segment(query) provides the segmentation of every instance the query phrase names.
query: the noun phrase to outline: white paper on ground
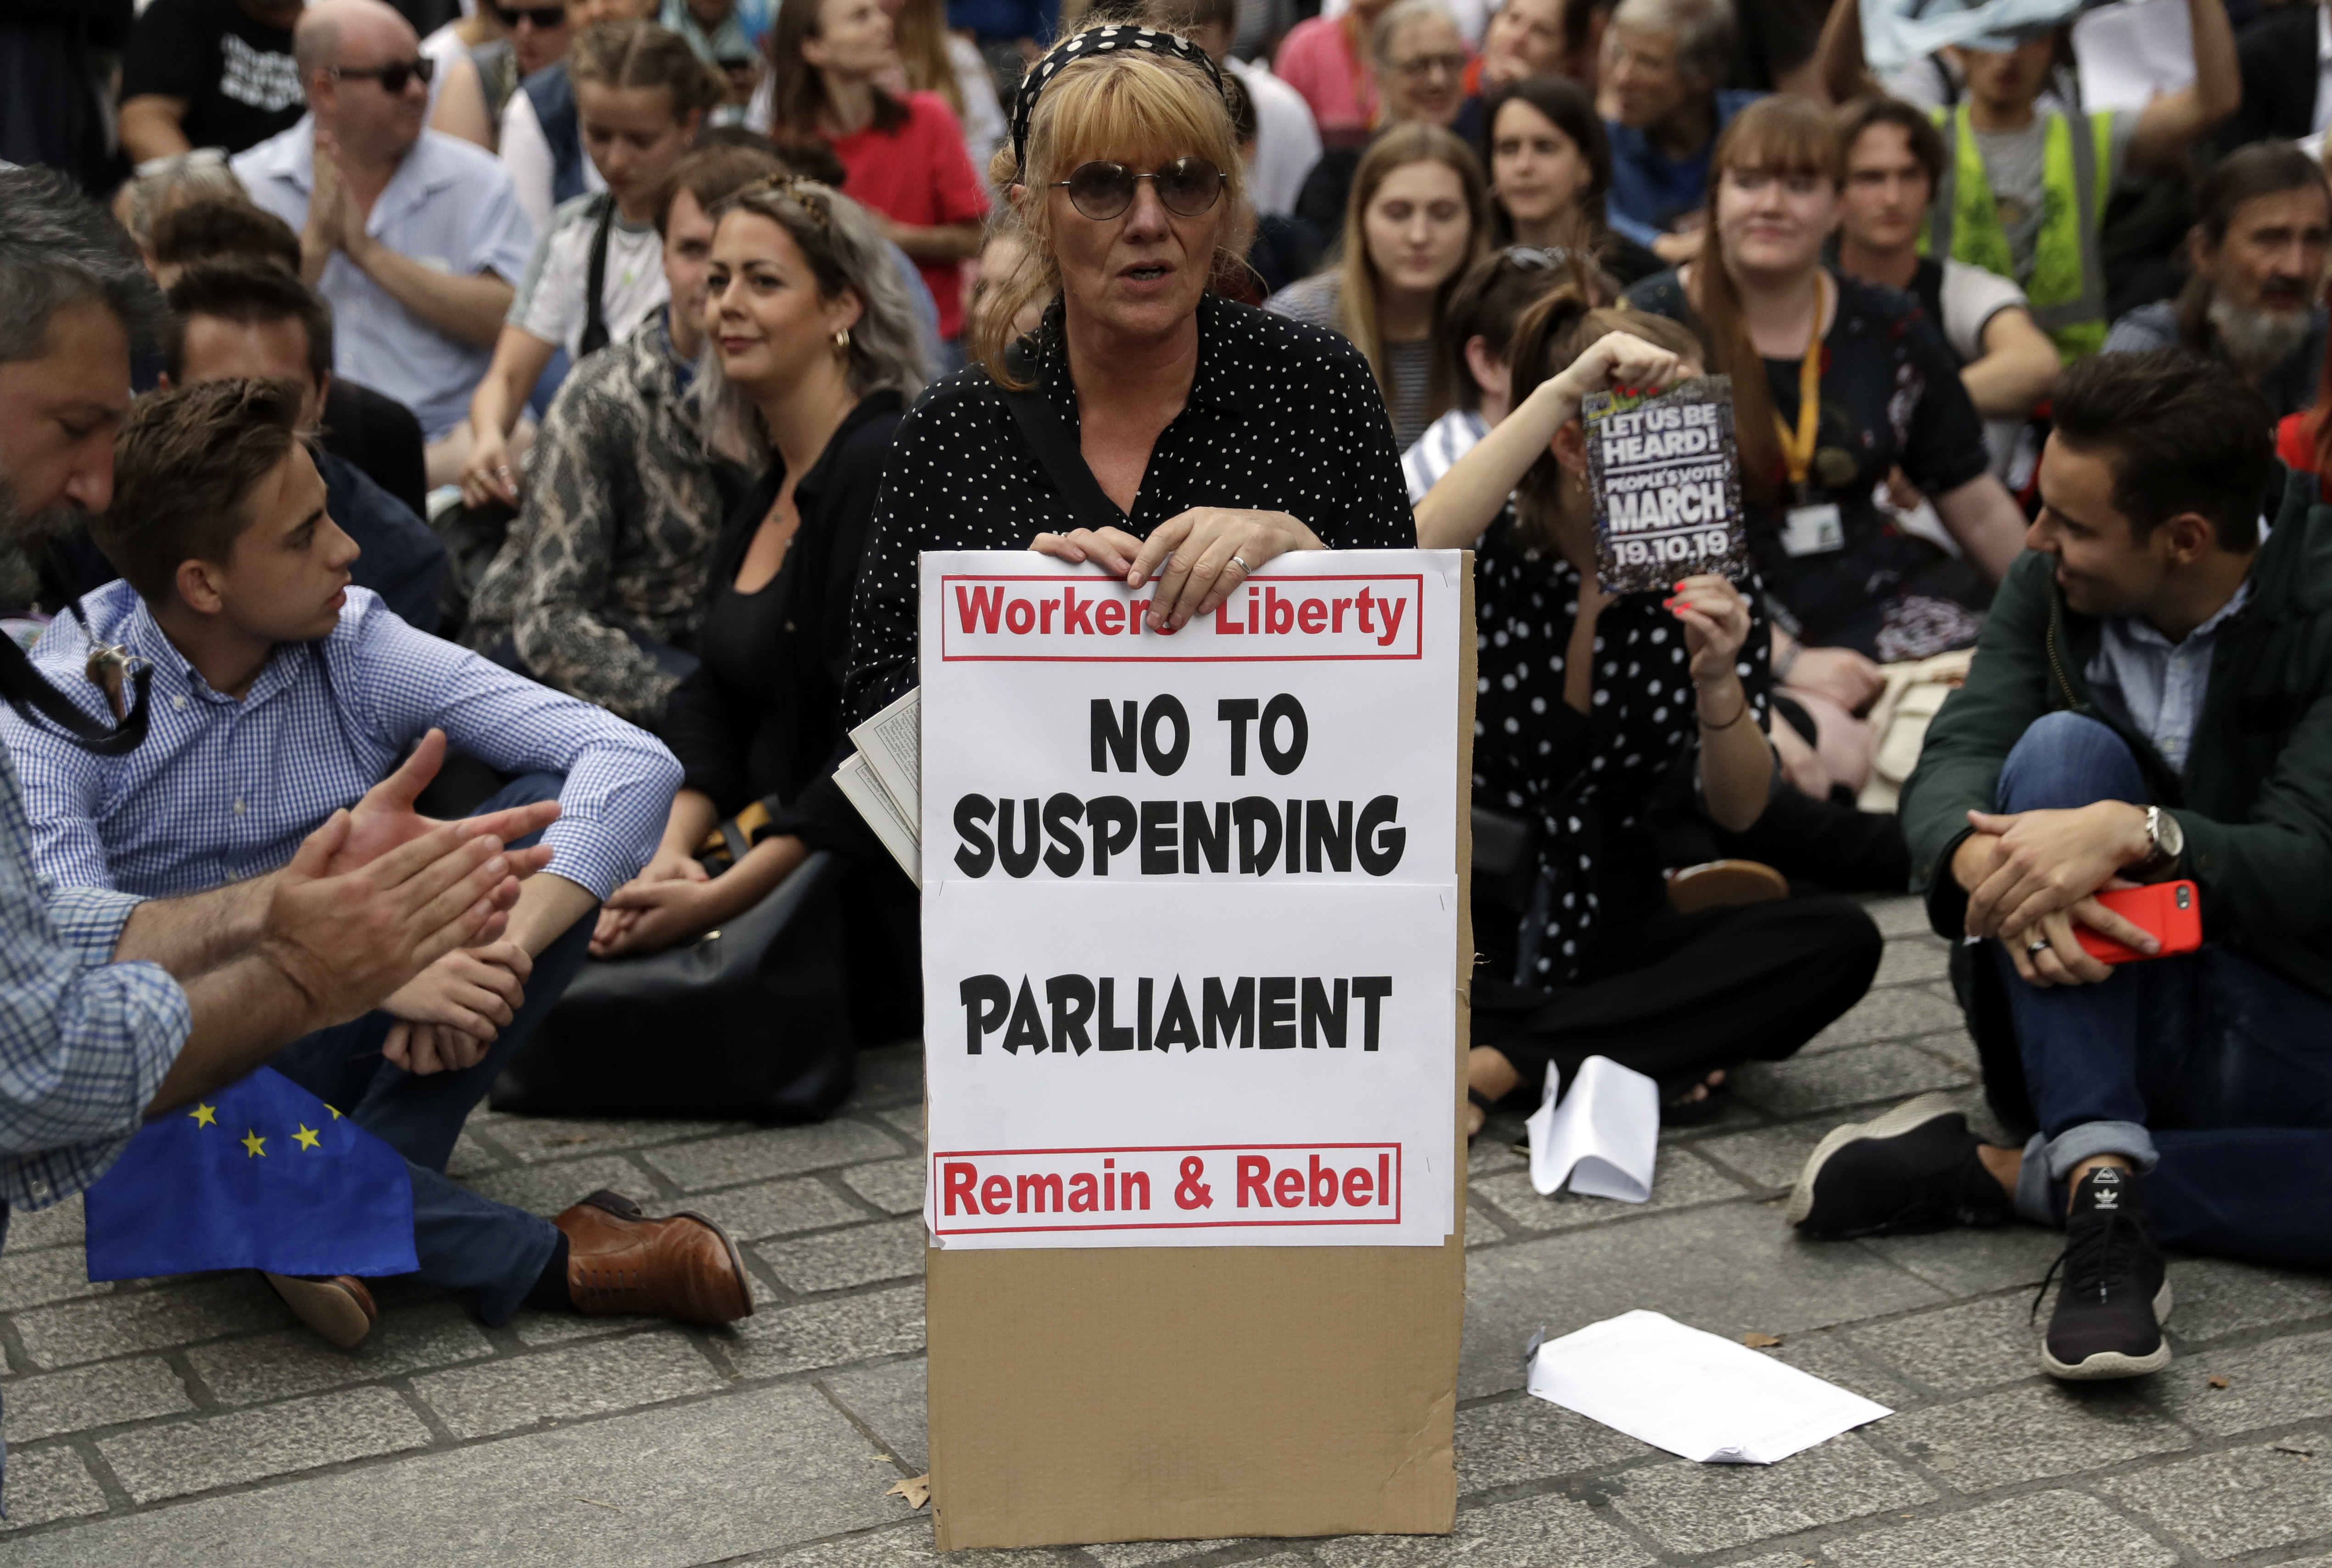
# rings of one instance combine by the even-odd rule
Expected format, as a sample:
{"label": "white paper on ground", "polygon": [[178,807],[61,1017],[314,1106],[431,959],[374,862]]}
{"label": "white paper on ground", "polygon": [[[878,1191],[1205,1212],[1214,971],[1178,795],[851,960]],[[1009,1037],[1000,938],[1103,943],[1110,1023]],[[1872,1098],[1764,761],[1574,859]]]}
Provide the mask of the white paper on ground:
{"label": "white paper on ground", "polygon": [[1572,1192],[1638,1203],[1648,1200],[1653,1178],[1659,1122],[1658,1091],[1655,1080],[1599,1055],[1587,1058],[1573,1077],[1569,1093],[1557,1104],[1554,1076],[1550,1075],[1546,1098],[1526,1123],[1531,1146],[1531,1174],[1534,1189],[1544,1196],[1556,1192],[1568,1176]]}
{"label": "white paper on ground", "polygon": [[2073,25],[2071,36],[2080,80],[2083,107],[2088,110],[2142,110],[2154,97],[2183,90],[2194,81],[2191,20],[2185,0],[2125,0],[2084,13]]}
{"label": "white paper on ground", "polygon": [[1891,1415],[1891,1410],[1738,1343],[1639,1308],[1537,1346],[1528,1377],[1527,1391],[1667,1451],[1703,1463],[1772,1464],[1859,1425]]}

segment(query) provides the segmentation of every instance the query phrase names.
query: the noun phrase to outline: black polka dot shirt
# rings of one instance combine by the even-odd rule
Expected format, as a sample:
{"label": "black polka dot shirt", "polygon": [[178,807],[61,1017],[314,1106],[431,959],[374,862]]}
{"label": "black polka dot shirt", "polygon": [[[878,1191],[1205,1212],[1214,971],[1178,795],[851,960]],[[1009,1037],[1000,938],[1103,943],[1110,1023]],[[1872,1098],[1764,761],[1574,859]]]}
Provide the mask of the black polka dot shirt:
{"label": "black polka dot shirt", "polygon": [[[1477,697],[1473,782],[1475,805],[1535,822],[1540,862],[1534,912],[1517,935],[1518,983],[1545,987],[1572,983],[1592,969],[1596,942],[1666,906],[1654,828],[1677,812],[1696,810],[1699,736],[1685,632],[1655,593],[1623,595],[1606,604],[1596,619],[1591,707],[1584,715],[1563,702],[1565,662],[1576,617],[1580,576],[1559,554],[1524,546],[1510,508],[1477,544]],[[1744,584],[1752,619],[1737,667],[1754,722],[1766,729],[1771,639],[1758,584]]]}
{"label": "black polka dot shirt", "polygon": [[[1209,295],[1198,308],[1198,360],[1187,405],[1158,437],[1124,530],[1140,538],[1187,510],[1205,506],[1283,512],[1303,521],[1331,548],[1415,549],[1415,524],[1383,401],[1366,361],[1343,336]],[[1025,550],[1037,532],[1067,531],[1077,524],[982,368],[973,364],[927,388],[902,424],[888,459],[856,600],[853,654],[845,698],[850,723],[861,722],[916,684],[918,553],[926,550]],[[1079,419],[1056,303],[1037,334],[1041,387],[1073,433]]]}

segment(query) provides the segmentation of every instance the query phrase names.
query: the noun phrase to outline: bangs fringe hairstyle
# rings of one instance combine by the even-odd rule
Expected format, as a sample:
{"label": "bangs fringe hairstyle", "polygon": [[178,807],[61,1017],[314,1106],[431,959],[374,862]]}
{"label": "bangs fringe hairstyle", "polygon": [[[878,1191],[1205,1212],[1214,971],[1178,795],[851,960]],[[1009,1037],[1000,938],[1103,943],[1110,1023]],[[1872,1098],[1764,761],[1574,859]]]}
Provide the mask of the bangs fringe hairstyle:
{"label": "bangs fringe hairstyle", "polygon": [[[1471,234],[1465,259],[1436,292],[1433,314],[1436,342],[1443,338],[1453,296],[1470,270],[1487,252],[1489,242],[1488,186],[1479,161],[1461,139],[1441,126],[1407,121],[1380,133],[1363,154],[1355,171],[1341,242],[1339,306],[1341,330],[1367,359],[1389,410],[1396,400],[1381,329],[1379,298],[1381,284],[1365,242],[1365,212],[1381,186],[1399,168],[1420,162],[1439,163],[1458,174],[1467,207]],[[1437,419],[1450,408],[1455,387],[1452,356],[1443,349],[1434,353],[1429,383],[1427,418]]]}
{"label": "bangs fringe hairstyle", "polygon": [[[1541,385],[1572,366],[1591,346],[1614,332],[1626,332],[1698,363],[1704,358],[1703,347],[1688,328],[1669,319],[1620,306],[1594,306],[1591,282],[1583,268],[1574,263],[1572,276],[1531,307],[1517,324],[1514,337],[1510,388],[1513,406],[1517,407]],[[1551,450],[1540,453],[1516,485],[1517,537],[1531,549],[1553,550],[1563,517],[1563,471]]]}
{"label": "bangs fringe hairstyle", "polygon": [[[847,380],[855,399],[890,389],[912,402],[926,381],[930,355],[908,294],[890,254],[884,232],[861,205],[821,184],[774,176],[722,199],[710,214],[717,228],[730,215],[742,212],[765,217],[785,230],[808,263],[822,299],[829,301],[847,292],[862,303],[861,319],[849,329]],[[699,366],[709,448],[750,464],[767,464],[770,452],[769,435],[757,405],[724,376],[710,332]]]}
{"label": "bangs fringe hairstyle", "polygon": [[576,37],[566,60],[570,80],[617,90],[667,89],[671,116],[675,123],[684,122],[692,112],[706,111],[728,100],[729,85],[726,77],[699,58],[683,36],[649,21],[619,20],[594,24]]}
{"label": "bangs fringe hairstyle", "polygon": [[[822,36],[822,0],[782,0],[767,43],[772,68],[772,135],[823,139],[820,118],[827,104],[823,73],[802,56],[801,43]],[[873,129],[887,135],[903,125],[909,117],[905,105],[877,85],[872,88],[874,108]]]}
{"label": "bangs fringe hairstyle", "polygon": [[[1228,105],[1199,65],[1171,56],[1128,50],[1082,56],[1065,66],[1044,86],[1028,126],[1027,169],[1020,168],[1008,139],[992,157],[989,173],[994,189],[1026,186],[1026,200],[999,203],[990,233],[1022,237],[1028,256],[973,324],[971,351],[997,386],[1023,391],[1032,384],[1016,376],[1007,363],[1011,321],[1031,302],[1061,292],[1061,273],[1051,245],[1049,187],[1083,162],[1102,158],[1139,163],[1188,156],[1205,158],[1228,176],[1219,207],[1212,276],[1220,279],[1244,279],[1246,250],[1254,230],[1245,171]],[[1155,20],[1138,24],[1158,29]]]}
{"label": "bangs fringe hairstyle", "polygon": [[1832,112],[1800,97],[1775,95],[1744,108],[1719,137],[1711,157],[1701,258],[1694,263],[1690,299],[1701,320],[1710,371],[1731,377],[1743,490],[1751,500],[1771,502],[1782,495],[1786,466],[1774,424],[1778,414],[1761,357],[1750,338],[1739,292],[1726,265],[1716,220],[1718,188],[1727,170],[1755,170],[1781,176],[1810,176],[1828,179],[1836,191],[1843,183],[1843,152]]}

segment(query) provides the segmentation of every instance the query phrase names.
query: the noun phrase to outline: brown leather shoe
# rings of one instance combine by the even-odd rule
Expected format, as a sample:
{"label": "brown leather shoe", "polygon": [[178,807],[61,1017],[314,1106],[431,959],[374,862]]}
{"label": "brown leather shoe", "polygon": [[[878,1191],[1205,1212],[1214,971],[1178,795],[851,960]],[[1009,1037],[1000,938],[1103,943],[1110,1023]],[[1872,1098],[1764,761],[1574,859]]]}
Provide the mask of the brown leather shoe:
{"label": "brown leather shoe", "polygon": [[1746,860],[1725,859],[1677,870],[1668,875],[1667,888],[1671,904],[1678,913],[1687,914],[1712,907],[1741,905],[1788,898],[1790,884],[1778,871],[1763,864]]}
{"label": "brown leather shoe", "polygon": [[264,1278],[308,1326],[342,1351],[352,1349],[366,1337],[378,1317],[378,1308],[365,1284],[354,1276],[297,1276],[263,1272]]}
{"label": "brown leather shoe", "polygon": [[566,1236],[569,1244],[569,1289],[578,1311],[587,1315],[645,1314],[710,1324],[729,1323],[752,1315],[754,1298],[736,1246],[719,1226],[702,1215],[686,1211],[664,1219],[648,1219],[636,1200],[602,1189],[558,1216],[553,1222]]}

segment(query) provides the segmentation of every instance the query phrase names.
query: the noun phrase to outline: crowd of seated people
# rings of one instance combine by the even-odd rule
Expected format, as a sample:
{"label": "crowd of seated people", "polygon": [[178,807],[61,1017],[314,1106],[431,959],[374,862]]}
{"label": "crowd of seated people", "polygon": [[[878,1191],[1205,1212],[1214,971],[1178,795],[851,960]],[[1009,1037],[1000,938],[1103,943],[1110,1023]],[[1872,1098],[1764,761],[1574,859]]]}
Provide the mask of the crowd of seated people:
{"label": "crowd of seated people", "polygon": [[[2021,1147],[1983,1144],[1950,1108],[1919,1101],[1825,1140],[1788,1211],[1811,1236],[1870,1235],[2015,1219],[2068,1227],[2069,1289],[2045,1353],[2060,1377],[2128,1376],[2163,1364],[2160,1245],[2325,1265],[2322,1068],[2301,1046],[2332,1007],[2332,678],[2318,569],[2332,485],[2327,185],[2311,7],[2184,0],[2192,70],[2140,110],[2094,108],[2069,42],[2073,6],[1874,72],[1857,1],[1754,7],[1731,0],[1100,1],[1060,27],[1125,24],[1187,36],[1176,91],[1201,91],[1209,171],[1177,183],[1117,167],[1137,196],[1087,224],[1218,224],[1208,301],[1367,384],[1305,415],[1402,459],[1307,534],[1474,550],[1483,678],[1476,803],[1533,828],[1521,865],[1477,881],[1473,1120],[1534,1103],[1598,1052],[1655,1076],[1672,1120],[1712,1114],[1742,1063],[1788,1056],[1862,994],[1878,933],[1849,894],[1918,891],[1945,936],[1994,1108]],[[444,745],[471,764],[463,812],[572,804],[501,940],[435,963],[347,1030],[293,1047],[285,1071],[324,1085],[360,1046],[370,1087],[333,1084],[411,1162],[418,1217],[493,1245],[422,1253],[491,1322],[526,1302],[579,1305],[566,1259],[645,1220],[604,1206],[569,1224],[464,1211],[439,1188],[452,1133],[513,1052],[557,1048],[556,1001],[583,966],[645,961],[736,921],[821,853],[845,867],[831,904],[865,1034],[916,1028],[915,894],[831,782],[871,655],[899,690],[902,507],[973,504],[903,467],[922,414],[975,406],[1013,339],[1070,367],[1060,334],[1085,276],[1043,210],[1084,187],[1031,160],[1026,114],[1048,23],[1022,0],[595,0],[454,14],[380,0],[152,0],[128,37],[113,124],[0,115],[0,159],[50,165],[0,196],[118,261],[126,418],[112,485],[33,575],[0,569],[0,610],[46,626],[33,657],[68,686],[100,641],[143,649],[166,704],[143,751],[96,759],[6,720],[43,878],[170,897],[277,872],[320,822]],[[1729,377],[1752,569],[1615,598],[1596,581],[1578,408],[1591,391]],[[2197,885],[2207,945],[2117,974],[2076,933],[2148,940],[2096,895],[2174,878]],[[280,688],[274,726],[311,707],[337,743],[234,798],[236,713]],[[736,1316],[722,1247],[696,1233],[659,1311]],[[320,1324],[370,1314],[361,1281],[284,1281]],[[1147,448],[1105,462],[1086,450],[1116,507],[1145,519]],[[0,33],[0,84],[27,79],[49,45],[34,24]],[[1921,737],[1892,716],[1914,681],[1955,684]],[[0,336],[0,369],[49,351],[30,315]],[[31,464],[32,436],[0,426],[0,483]],[[1120,367],[1088,366],[1098,406],[1125,393]]]}

